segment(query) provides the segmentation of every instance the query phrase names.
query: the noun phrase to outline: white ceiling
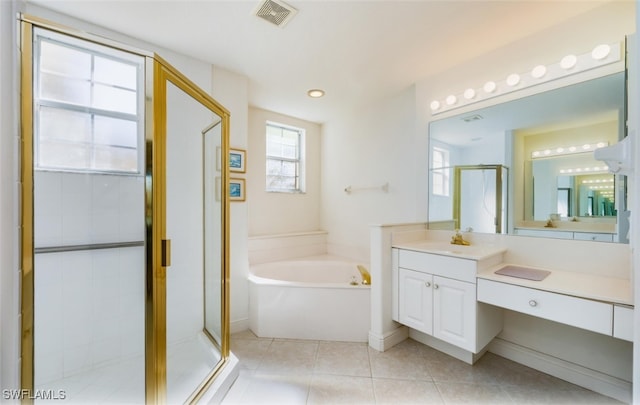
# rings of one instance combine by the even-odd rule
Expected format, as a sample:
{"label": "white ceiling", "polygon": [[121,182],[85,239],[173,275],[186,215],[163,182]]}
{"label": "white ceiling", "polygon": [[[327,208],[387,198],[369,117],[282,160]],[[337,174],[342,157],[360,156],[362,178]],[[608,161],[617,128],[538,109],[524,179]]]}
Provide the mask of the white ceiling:
{"label": "white ceiling", "polygon": [[[584,1],[550,0],[518,1],[514,0],[492,1],[470,0],[415,1],[384,0],[288,1],[299,13],[282,29],[251,15],[259,0],[162,0],[27,0],[32,3],[87,21],[208,62],[243,75],[249,78],[249,100],[251,105],[315,122],[325,122],[339,111],[351,111],[388,94],[399,91],[417,81],[602,5],[608,2],[595,0]],[[321,99],[309,99],[305,92],[312,88],[323,88],[327,95]]]}

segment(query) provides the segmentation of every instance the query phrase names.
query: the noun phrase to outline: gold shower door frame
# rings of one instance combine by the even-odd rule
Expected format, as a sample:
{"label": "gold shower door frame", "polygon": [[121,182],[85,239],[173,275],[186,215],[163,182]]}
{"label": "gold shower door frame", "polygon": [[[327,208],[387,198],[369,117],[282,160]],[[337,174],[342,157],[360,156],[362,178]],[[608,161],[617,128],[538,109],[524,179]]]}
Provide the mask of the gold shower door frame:
{"label": "gold shower door frame", "polygon": [[506,167],[502,165],[460,165],[458,166],[454,166],[454,187],[453,210],[453,214],[455,229],[460,229],[461,213],[462,172],[469,170],[494,170],[496,173],[496,180],[495,184],[496,190],[496,204],[495,227],[495,233],[501,233],[502,227],[502,215],[498,214],[502,212],[503,206],[503,189],[502,168],[506,169]]}
{"label": "gold shower door frame", "polygon": [[[145,221],[146,225],[145,262],[146,283],[145,292],[145,397],[148,404],[166,404],[167,381],[166,300],[166,273],[170,260],[170,243],[166,236],[166,145],[167,129],[166,122],[167,82],[171,83],[221,118],[221,156],[228,156],[230,113],[223,106],[158,55],[89,34],[81,32],[32,16],[20,15],[21,106],[21,166],[20,170],[21,194],[21,359],[20,387],[30,393],[34,392],[34,185],[33,152],[34,139],[33,106],[33,31],[36,26],[145,57],[145,173]],[[188,403],[196,402],[221,372],[229,361],[229,262],[229,210],[228,187],[229,180],[228,159],[222,159],[221,204],[222,224],[221,245],[221,310],[222,332],[220,350],[221,359],[188,399]],[[31,403],[32,399],[25,397],[22,402]]]}

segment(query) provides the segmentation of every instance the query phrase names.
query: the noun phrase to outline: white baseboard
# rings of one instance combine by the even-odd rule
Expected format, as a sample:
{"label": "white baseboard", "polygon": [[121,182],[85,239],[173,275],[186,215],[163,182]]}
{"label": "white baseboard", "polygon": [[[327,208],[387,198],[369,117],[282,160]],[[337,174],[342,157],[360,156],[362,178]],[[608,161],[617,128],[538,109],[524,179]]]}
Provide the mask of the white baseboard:
{"label": "white baseboard", "polygon": [[398,328],[386,333],[382,335],[369,332],[369,346],[378,351],[383,352],[405,340],[409,337],[409,330],[406,326],[402,326]]}
{"label": "white baseboard", "polygon": [[246,319],[235,320],[230,322],[230,332],[231,334],[241,332],[249,329],[250,324],[248,318],[244,318]]}
{"label": "white baseboard", "polygon": [[593,391],[630,404],[632,400],[632,383],[573,363],[533,350],[496,337],[488,346],[488,351],[508,359]]}

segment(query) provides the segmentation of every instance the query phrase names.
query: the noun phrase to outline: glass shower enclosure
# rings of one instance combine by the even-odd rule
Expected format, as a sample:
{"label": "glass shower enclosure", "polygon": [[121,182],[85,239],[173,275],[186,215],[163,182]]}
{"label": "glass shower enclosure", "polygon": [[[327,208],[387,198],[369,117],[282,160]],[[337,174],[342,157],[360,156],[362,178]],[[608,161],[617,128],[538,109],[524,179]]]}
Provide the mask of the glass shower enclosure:
{"label": "glass shower enclosure", "polygon": [[508,170],[505,166],[499,164],[495,165],[459,165],[454,167],[454,181],[453,216],[455,224],[455,229],[484,233],[507,233],[507,226]]}
{"label": "glass shower enclosure", "polygon": [[23,15],[21,21],[22,148],[21,153],[22,217],[22,388],[36,394],[33,401],[63,399],[77,403],[191,403],[197,401],[225,366],[229,357],[228,281],[229,277],[228,164],[229,112],[206,93],[159,56]]}

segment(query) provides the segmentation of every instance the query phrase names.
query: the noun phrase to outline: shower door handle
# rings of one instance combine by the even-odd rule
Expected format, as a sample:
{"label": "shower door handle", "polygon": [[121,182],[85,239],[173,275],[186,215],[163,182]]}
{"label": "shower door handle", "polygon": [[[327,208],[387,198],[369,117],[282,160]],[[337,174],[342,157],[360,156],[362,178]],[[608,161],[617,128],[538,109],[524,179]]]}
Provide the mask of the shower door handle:
{"label": "shower door handle", "polygon": [[161,245],[161,264],[163,267],[167,267],[171,266],[171,240],[169,239],[163,239]]}

